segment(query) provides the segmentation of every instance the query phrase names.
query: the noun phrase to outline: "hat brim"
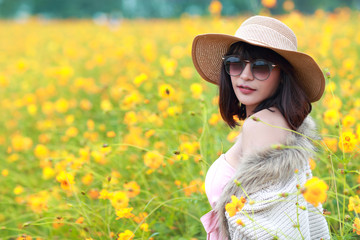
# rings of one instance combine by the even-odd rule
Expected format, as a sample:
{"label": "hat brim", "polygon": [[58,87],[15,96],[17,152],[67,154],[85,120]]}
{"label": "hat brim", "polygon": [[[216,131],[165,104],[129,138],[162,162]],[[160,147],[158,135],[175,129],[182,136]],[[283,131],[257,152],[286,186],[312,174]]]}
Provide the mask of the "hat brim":
{"label": "hat brim", "polygon": [[195,68],[203,79],[214,84],[219,84],[222,61],[222,58],[226,53],[231,45],[236,42],[242,41],[253,45],[271,49],[286,59],[293,67],[295,71],[294,75],[295,75],[299,85],[302,87],[311,102],[319,101],[324,91],[325,85],[325,80],[324,75],[319,66],[311,56],[297,51],[292,51],[280,49],[269,46],[256,42],[230,35],[222,34],[203,34],[195,37],[192,47],[192,58]]}

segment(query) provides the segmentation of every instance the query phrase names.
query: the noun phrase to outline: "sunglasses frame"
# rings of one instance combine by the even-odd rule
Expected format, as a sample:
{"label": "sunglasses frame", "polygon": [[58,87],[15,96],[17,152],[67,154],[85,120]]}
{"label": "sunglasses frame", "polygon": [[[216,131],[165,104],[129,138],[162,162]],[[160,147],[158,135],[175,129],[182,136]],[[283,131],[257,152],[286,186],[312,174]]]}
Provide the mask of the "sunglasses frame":
{"label": "sunglasses frame", "polygon": [[[277,65],[267,60],[263,59],[255,59],[251,61],[249,60],[240,60],[239,63],[241,62],[245,63],[245,67],[243,69],[239,74],[233,75],[230,74],[227,69],[227,64],[226,60],[231,57],[235,57],[239,59],[240,59],[240,56],[238,55],[230,55],[222,57],[226,73],[230,76],[237,76],[241,75],[246,66],[247,63],[250,63],[250,69],[253,77],[258,80],[260,81],[264,81],[267,80],[270,76],[272,71]],[[262,61],[268,63],[269,71],[269,72],[268,76],[264,79],[260,79],[255,76],[253,70],[253,66],[256,61]]]}

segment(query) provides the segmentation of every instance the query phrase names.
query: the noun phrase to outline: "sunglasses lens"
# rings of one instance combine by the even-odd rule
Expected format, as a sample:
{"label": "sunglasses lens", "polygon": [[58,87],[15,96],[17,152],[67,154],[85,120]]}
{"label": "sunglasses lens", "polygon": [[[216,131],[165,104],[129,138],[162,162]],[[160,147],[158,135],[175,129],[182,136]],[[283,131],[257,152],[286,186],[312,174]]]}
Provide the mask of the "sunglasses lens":
{"label": "sunglasses lens", "polygon": [[252,70],[254,77],[258,79],[259,80],[264,80],[268,78],[270,74],[271,70],[270,62],[269,64],[267,61],[262,60],[258,60],[253,63]]}
{"label": "sunglasses lens", "polygon": [[236,76],[241,74],[243,70],[245,65],[244,62],[240,61],[240,59],[241,58],[232,56],[227,58],[226,58],[224,62],[225,62],[225,68],[227,73],[232,76]]}

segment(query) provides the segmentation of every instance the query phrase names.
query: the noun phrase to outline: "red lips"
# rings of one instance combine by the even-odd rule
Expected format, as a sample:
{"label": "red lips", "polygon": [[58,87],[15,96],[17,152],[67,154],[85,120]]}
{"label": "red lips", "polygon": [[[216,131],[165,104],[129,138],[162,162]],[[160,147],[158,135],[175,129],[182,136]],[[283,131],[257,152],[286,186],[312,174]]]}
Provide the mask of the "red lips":
{"label": "red lips", "polygon": [[248,86],[244,85],[241,85],[238,87],[241,93],[245,94],[249,94],[257,90],[255,89],[254,89]]}

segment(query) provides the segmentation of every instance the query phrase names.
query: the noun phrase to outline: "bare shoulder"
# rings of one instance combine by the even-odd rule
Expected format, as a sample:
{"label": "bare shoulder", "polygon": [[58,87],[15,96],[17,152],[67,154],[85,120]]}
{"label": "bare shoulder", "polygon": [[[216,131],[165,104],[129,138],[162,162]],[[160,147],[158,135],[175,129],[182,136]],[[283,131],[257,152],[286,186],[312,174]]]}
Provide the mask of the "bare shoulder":
{"label": "bare shoulder", "polygon": [[249,154],[263,150],[270,147],[275,144],[281,144],[285,142],[289,132],[281,128],[289,129],[288,123],[284,117],[279,111],[278,109],[265,109],[254,114],[244,122],[242,129],[242,150],[244,155]]}

